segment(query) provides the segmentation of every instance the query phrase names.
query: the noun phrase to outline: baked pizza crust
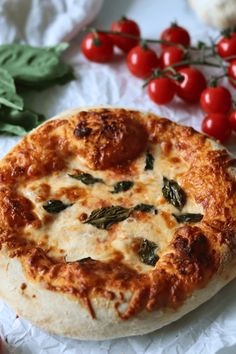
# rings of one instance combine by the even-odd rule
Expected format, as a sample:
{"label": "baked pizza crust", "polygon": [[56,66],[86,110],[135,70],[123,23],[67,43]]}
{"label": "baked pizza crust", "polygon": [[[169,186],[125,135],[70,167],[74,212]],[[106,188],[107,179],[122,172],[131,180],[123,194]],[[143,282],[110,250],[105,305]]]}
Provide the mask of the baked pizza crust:
{"label": "baked pizza crust", "polygon": [[[196,132],[191,128],[180,127],[176,124],[148,113],[141,115],[152,143],[162,145],[164,150],[171,139],[171,135],[166,134],[166,141],[160,141],[159,136],[164,136],[169,128],[177,141],[179,152],[191,165],[194,160],[193,172],[189,168],[190,180],[187,173],[183,173],[182,182],[190,194],[195,196],[197,205],[204,210],[204,222],[199,226],[176,226],[173,237],[163,249],[156,267],[144,266],[138,265],[135,271],[118,259],[110,268],[101,268],[106,277],[119,277],[119,273],[113,273],[113,267],[121,268],[121,275],[126,281],[119,280],[105,281],[105,288],[93,294],[93,290],[84,296],[83,292],[79,293],[82,278],[73,283],[73,291],[77,285],[78,292],[72,292],[68,284],[74,281],[75,260],[70,261],[49,255],[43,244],[24,244],[14,228],[14,223],[19,224],[19,230],[32,221],[33,231],[39,229],[32,217],[31,211],[24,212],[20,211],[20,222],[17,217],[6,218],[4,203],[0,204],[0,218],[3,223],[1,230],[0,275],[1,279],[0,296],[22,316],[41,328],[51,333],[81,339],[98,340],[144,334],[160,328],[176,320],[193,310],[216,294],[224,286],[236,276],[235,257],[235,235],[234,206],[235,201],[233,159],[222,146]],[[25,170],[21,173],[17,168],[13,174],[11,160],[20,154],[23,145],[21,141],[2,161],[0,167],[0,176],[2,183],[2,196],[8,195],[8,183],[12,189],[23,185],[26,190],[30,180],[35,181],[41,173],[46,174],[41,165],[40,172],[30,175],[24,180]],[[135,111],[112,108],[84,107],[79,109],[69,110],[43,124],[46,128],[53,121],[59,122],[79,116],[80,112],[118,112],[124,115],[136,114]],[[224,200],[220,192],[212,191],[212,194],[205,195],[200,184],[192,194],[193,184],[200,180],[195,171],[201,168],[201,163],[206,175],[210,178],[209,183],[219,181],[219,186],[226,195]],[[91,171],[109,169],[102,160],[97,162],[85,155],[87,163]],[[99,269],[100,265],[89,263],[88,268],[78,268],[80,272],[86,272],[85,280],[91,281],[88,269]],[[49,170],[48,175],[64,168],[63,164],[58,167],[55,161],[55,170]],[[48,258],[53,264],[51,269],[47,271]],[[199,152],[203,145],[204,149],[200,153],[204,156],[200,162]],[[14,234],[6,234],[9,225]],[[211,161],[211,166],[206,162],[205,153]],[[42,126],[31,132],[32,137]],[[51,132],[47,130],[47,134],[51,134],[56,129],[54,125]],[[219,171],[211,170],[218,165]],[[22,158],[20,162],[23,167],[25,162]],[[159,273],[155,271],[158,265],[160,268]],[[14,169],[19,161],[14,161]],[[205,176],[200,179],[205,183]],[[70,153],[66,149],[66,157]],[[87,283],[82,284],[85,289]],[[121,173],[115,169],[116,174]],[[110,260],[105,260],[108,265]],[[195,150],[199,145],[199,151]],[[79,277],[81,273],[75,273]],[[208,212],[209,218],[205,217]]]}
{"label": "baked pizza crust", "polygon": [[[232,265],[232,268],[225,269],[216,274],[213,280],[208,284],[206,288],[198,290],[189,298],[185,302],[178,310],[168,309],[152,312],[152,313],[145,311],[126,321],[119,319],[115,313],[112,305],[100,298],[92,303],[97,316],[96,320],[92,319],[88,312],[80,303],[70,299],[67,296],[49,291],[37,285],[29,284],[27,288],[27,294],[20,290],[22,283],[28,282],[18,261],[14,260],[10,261],[1,257],[0,274],[4,287],[1,286],[0,295],[11,307],[15,309],[17,314],[28,320],[38,327],[50,333],[82,340],[100,340],[139,335],[143,335],[161,328],[179,319],[210,299],[236,276],[235,265],[235,261]],[[33,294],[37,297],[32,299]]]}

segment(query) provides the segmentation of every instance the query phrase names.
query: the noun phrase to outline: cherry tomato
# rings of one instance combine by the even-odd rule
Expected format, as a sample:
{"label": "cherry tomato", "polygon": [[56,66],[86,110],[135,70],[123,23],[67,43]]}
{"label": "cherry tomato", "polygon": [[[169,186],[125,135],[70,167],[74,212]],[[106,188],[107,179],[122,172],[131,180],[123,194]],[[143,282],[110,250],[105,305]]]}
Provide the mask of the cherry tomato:
{"label": "cherry tomato", "polygon": [[229,82],[230,82],[232,86],[236,87],[236,60],[235,60],[233,61],[232,61],[228,67],[228,71],[227,74],[228,72]]}
{"label": "cherry tomato", "polygon": [[228,139],[231,134],[231,130],[230,125],[228,118],[226,114],[218,113],[211,113],[205,117],[202,123],[202,131],[208,135],[214,138],[223,142]]}
{"label": "cherry tomato", "polygon": [[149,96],[151,100],[158,104],[166,104],[170,102],[173,98],[175,93],[175,86],[172,80],[166,77],[159,77],[161,78],[157,78],[150,81],[147,87],[147,91]]}
{"label": "cherry tomato", "polygon": [[[184,28],[176,24],[172,24],[171,27],[168,28],[163,31],[161,35],[161,39],[164,40],[175,43],[180,44],[186,47],[188,47],[190,44],[190,36],[187,30]],[[169,46],[165,45],[167,44],[163,44],[161,45],[163,49]]]}
{"label": "cherry tomato", "polygon": [[133,20],[123,17],[118,21],[114,22],[111,27],[111,31],[116,31],[120,33],[124,33],[136,36],[139,38],[135,39],[124,37],[117,35],[109,35],[112,39],[114,44],[119,48],[125,52],[129,52],[132,48],[138,44],[140,36],[140,30],[138,24],[134,21]]}
{"label": "cherry tomato", "polygon": [[229,90],[222,86],[217,86],[219,87],[209,87],[204,90],[201,95],[200,99],[200,103],[203,110],[207,113],[227,113],[230,111],[232,104],[232,98],[230,93]]}
{"label": "cherry tomato", "polygon": [[[161,54],[160,60],[160,64],[161,68],[165,68],[174,64],[178,63],[183,60],[184,56],[184,54],[183,50],[177,47],[171,46],[170,46],[163,50],[163,51]],[[175,69],[179,69],[182,67],[179,67]]]}
{"label": "cherry tomato", "polygon": [[188,67],[190,68],[184,68],[178,71],[183,76],[183,80],[180,82],[176,82],[177,91],[177,95],[184,100],[191,103],[198,102],[201,94],[204,89],[205,89],[206,85],[206,80],[204,76],[198,69],[192,68]]}
{"label": "cherry tomato", "polygon": [[145,79],[146,78],[147,78],[152,74],[152,70],[158,66],[159,64],[159,60],[155,52],[151,49],[146,46],[138,45],[130,50],[127,57],[127,64],[130,71],[134,76]]}
{"label": "cherry tomato", "polygon": [[236,110],[235,110],[231,112],[229,117],[229,121],[231,128],[235,133],[236,131]]}
{"label": "cherry tomato", "polygon": [[218,43],[217,46],[217,51],[219,55],[223,58],[224,58],[236,55],[236,34],[234,33],[233,33],[228,37],[222,37]]}
{"label": "cherry tomato", "polygon": [[110,61],[112,59],[113,55],[113,44],[111,39],[107,35],[100,33],[89,33],[83,39],[81,47],[82,51],[86,58],[92,61],[101,63]]}

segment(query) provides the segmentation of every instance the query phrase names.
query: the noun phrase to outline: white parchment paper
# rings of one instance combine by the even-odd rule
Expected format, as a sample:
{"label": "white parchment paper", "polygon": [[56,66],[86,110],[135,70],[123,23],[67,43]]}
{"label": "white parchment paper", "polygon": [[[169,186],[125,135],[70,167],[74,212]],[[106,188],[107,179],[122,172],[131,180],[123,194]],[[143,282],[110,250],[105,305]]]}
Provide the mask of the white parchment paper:
{"label": "white parchment paper", "polygon": [[[167,354],[185,353],[192,354],[208,353],[231,354],[236,353],[236,282],[235,280],[208,302],[175,323],[148,335],[121,339],[97,342],[89,341],[78,341],[60,337],[52,336],[36,328],[22,318],[17,318],[15,313],[4,303],[0,300],[0,335],[7,340],[8,345],[4,345],[5,353],[28,354],[58,354],[62,353],[75,354],[156,354],[160,353]],[[27,97],[28,104],[34,108],[50,117],[66,109],[81,106],[110,104],[110,105],[134,108],[146,111],[147,110],[169,118],[181,124],[191,125],[200,131],[202,114],[197,105],[189,106],[176,99],[168,106],[157,106],[151,102],[146,93],[141,87],[142,81],[131,76],[128,72],[123,57],[117,55],[115,61],[108,65],[101,65],[87,62],[79,52],[79,40],[74,40],[65,58],[74,66],[77,79],[65,86],[59,86],[37,94],[33,93]],[[0,137],[0,153],[2,157],[19,139],[11,137]],[[215,36],[214,32],[199,28],[195,25],[194,40],[205,38],[210,34]],[[230,151],[235,151],[236,139],[234,135],[229,145]],[[155,33],[149,33],[153,38]]]}

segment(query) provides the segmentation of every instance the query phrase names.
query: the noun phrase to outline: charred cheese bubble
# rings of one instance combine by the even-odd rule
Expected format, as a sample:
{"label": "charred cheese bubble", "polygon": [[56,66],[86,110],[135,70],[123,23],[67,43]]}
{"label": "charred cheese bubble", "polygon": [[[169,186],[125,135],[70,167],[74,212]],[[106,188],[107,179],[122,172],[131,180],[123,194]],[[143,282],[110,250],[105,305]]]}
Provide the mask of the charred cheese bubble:
{"label": "charred cheese bubble", "polygon": [[78,116],[78,123],[74,131],[74,135],[78,139],[80,144],[79,153],[84,156],[89,168],[103,170],[121,164],[126,164],[139,156],[141,152],[143,152],[147,143],[147,132],[143,124],[136,119],[135,115],[131,115],[127,116],[124,112],[110,112],[109,110],[101,113],[93,112],[81,112]]}

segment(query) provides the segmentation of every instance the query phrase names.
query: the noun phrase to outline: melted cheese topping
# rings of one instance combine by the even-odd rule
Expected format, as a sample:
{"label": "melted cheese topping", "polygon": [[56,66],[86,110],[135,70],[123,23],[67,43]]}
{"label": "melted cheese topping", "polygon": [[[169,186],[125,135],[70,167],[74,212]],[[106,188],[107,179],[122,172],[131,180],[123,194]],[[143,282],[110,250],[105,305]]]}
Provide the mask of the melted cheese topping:
{"label": "melted cheese topping", "polygon": [[[50,256],[54,257],[65,256],[67,261],[76,261],[88,257],[98,260],[109,260],[113,258],[116,251],[121,252],[124,258],[124,262],[139,271],[147,271],[151,267],[141,262],[137,253],[132,246],[135,239],[147,239],[154,242],[158,245],[157,253],[160,257],[171,240],[176,229],[180,226],[171,213],[180,213],[177,209],[166,201],[162,196],[163,176],[176,180],[181,186],[181,177],[188,169],[187,164],[179,157],[177,152],[173,149],[166,155],[159,145],[149,145],[149,149],[154,157],[154,166],[153,170],[144,171],[146,155],[145,151],[133,164],[132,167],[136,174],[121,175],[123,180],[130,180],[134,182],[134,186],[128,191],[115,194],[111,193],[115,183],[119,182],[121,178],[110,171],[95,171],[84,166],[80,158],[71,160],[66,171],[61,171],[35,181],[20,189],[20,193],[35,205],[35,211],[42,225],[38,230],[29,225],[25,229],[29,238],[48,248]],[[112,226],[107,230],[102,230],[81,221],[81,214],[89,215],[95,209],[106,206],[119,205],[126,207],[131,207],[141,203],[153,205],[158,211],[157,216],[153,213],[143,213],[139,217],[133,214],[127,219]],[[59,199],[68,204],[73,203],[73,205],[57,214],[51,214],[48,221],[49,214],[42,207],[48,199]],[[69,176],[76,169],[102,179],[105,183],[97,183],[93,185],[87,185]],[[187,202],[182,211],[184,213],[202,213],[202,208],[194,202],[192,198],[188,195]]]}

